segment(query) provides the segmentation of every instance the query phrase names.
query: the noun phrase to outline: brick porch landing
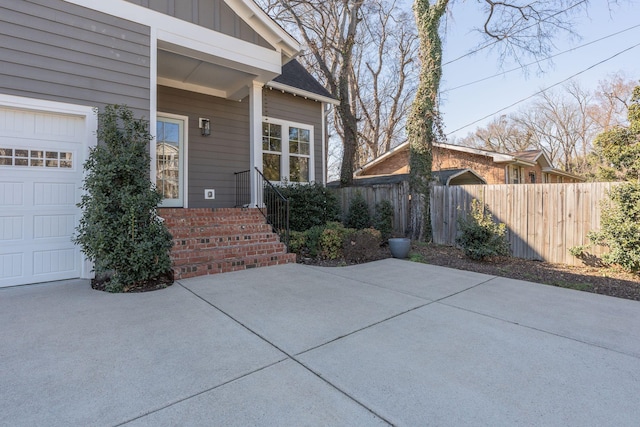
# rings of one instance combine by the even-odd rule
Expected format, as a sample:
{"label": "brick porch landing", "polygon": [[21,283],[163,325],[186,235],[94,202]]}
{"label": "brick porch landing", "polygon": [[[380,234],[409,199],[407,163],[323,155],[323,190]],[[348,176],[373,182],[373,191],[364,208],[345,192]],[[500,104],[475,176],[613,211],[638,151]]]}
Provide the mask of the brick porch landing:
{"label": "brick porch landing", "polygon": [[159,215],[164,219],[174,239],[174,246],[171,251],[171,256],[175,279],[181,279],[199,276],[295,262],[295,254],[287,253],[286,246],[280,242],[279,237],[266,222],[260,211],[254,208],[221,208],[217,209],[205,208],[163,208],[158,210]]}

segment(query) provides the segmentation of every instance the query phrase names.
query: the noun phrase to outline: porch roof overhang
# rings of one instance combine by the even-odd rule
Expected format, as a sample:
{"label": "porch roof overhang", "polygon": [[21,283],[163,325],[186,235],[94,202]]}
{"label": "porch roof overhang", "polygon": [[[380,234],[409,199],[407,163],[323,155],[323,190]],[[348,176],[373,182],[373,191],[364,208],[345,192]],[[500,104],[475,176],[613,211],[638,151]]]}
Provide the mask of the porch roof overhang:
{"label": "porch roof overhang", "polygon": [[159,31],[158,42],[157,84],[239,101],[249,95],[249,88],[254,82],[265,84],[281,73],[281,57],[280,53],[226,36],[220,37],[232,39],[226,45],[235,49],[223,48],[219,45],[202,42],[185,45],[185,40],[180,40],[183,36]]}
{"label": "porch roof overhang", "polygon": [[156,82],[161,85],[175,87],[239,101],[248,95],[250,86],[254,83],[266,84],[282,72],[282,65],[296,56],[300,50],[300,44],[251,0],[224,0],[226,4],[267,42],[267,47],[260,46],[150,9],[124,0],[64,0],[72,3],[147,26],[151,33],[151,48],[157,52],[156,63]]}

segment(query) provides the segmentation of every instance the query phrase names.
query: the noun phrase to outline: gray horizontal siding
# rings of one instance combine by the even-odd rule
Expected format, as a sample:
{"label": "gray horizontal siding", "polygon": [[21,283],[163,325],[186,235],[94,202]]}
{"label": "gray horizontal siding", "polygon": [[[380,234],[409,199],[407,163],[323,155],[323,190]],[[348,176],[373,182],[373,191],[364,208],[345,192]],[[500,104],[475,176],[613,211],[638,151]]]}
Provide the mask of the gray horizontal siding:
{"label": "gray horizontal siding", "polygon": [[275,90],[265,89],[263,100],[263,115],[272,118],[291,121],[314,126],[314,156],[315,176],[314,180],[321,183],[323,179],[322,144],[322,128],[323,124],[322,113],[322,103],[311,100],[305,99],[301,97]]}
{"label": "gray horizontal siding", "polygon": [[[158,112],[189,116],[188,173],[188,191],[189,207],[232,207],[235,203],[235,172],[246,170],[250,168],[249,137],[249,102],[238,102],[172,88],[160,86],[158,90]],[[201,136],[198,124],[199,117],[210,118],[212,131],[210,136],[206,137]],[[216,189],[216,200],[204,200],[204,189]]]}
{"label": "gray horizontal siding", "polygon": [[25,0],[3,3],[0,8],[0,93],[101,107],[107,104],[127,104],[140,116],[149,116],[150,70],[150,42],[149,29],[144,26],[58,0]]}
{"label": "gray horizontal siding", "polygon": [[222,0],[126,0],[130,2],[170,16],[234,37],[267,48],[274,50],[264,39],[245,22]]}

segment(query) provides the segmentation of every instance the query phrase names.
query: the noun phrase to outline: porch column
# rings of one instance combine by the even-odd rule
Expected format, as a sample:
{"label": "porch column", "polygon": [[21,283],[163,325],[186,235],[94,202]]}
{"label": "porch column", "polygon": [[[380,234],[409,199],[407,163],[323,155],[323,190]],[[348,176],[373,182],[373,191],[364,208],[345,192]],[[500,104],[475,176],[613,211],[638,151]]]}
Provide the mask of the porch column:
{"label": "porch column", "polygon": [[257,185],[257,174],[255,167],[262,171],[262,94],[263,84],[255,82],[250,86],[249,101],[250,137],[250,178],[251,206],[258,207],[262,202]]}

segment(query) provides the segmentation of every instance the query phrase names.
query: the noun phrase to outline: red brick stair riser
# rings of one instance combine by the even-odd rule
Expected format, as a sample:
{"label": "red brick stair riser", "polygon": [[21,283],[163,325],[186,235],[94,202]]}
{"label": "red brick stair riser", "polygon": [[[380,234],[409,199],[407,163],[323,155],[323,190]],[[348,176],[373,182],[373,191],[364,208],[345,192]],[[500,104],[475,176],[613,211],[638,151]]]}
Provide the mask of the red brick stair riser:
{"label": "red brick stair riser", "polygon": [[200,208],[193,209],[161,208],[158,213],[164,220],[174,238],[174,246],[171,251],[171,257],[176,280],[199,276],[295,262],[295,254],[286,253],[286,247],[266,222],[261,212],[257,209],[241,208],[237,209],[229,208],[218,209]]}

